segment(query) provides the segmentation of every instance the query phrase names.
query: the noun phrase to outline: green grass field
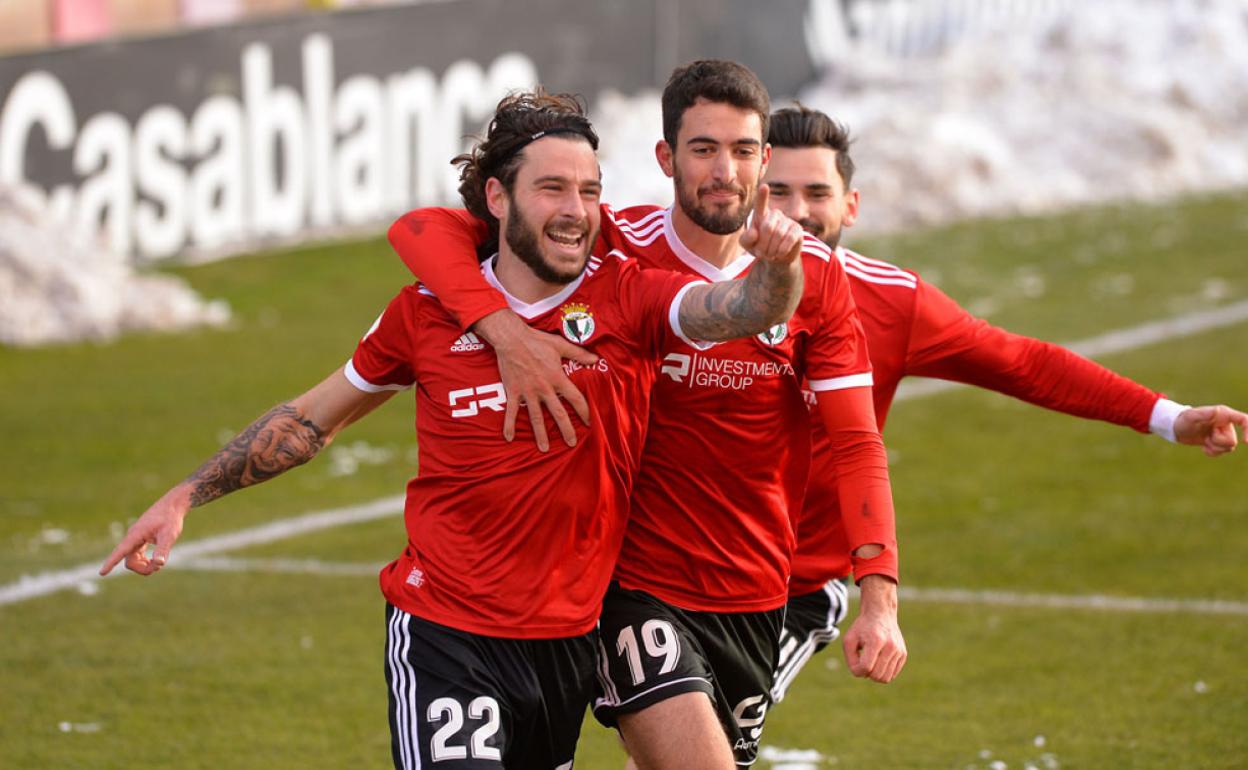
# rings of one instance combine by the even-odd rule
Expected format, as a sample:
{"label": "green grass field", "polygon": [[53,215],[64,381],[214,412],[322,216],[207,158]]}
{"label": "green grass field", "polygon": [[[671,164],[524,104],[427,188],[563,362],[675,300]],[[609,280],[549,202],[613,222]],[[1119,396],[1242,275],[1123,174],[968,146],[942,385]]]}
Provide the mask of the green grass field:
{"label": "green grass field", "polygon": [[[373,576],[179,570],[177,548],[171,566],[152,580],[126,576],[0,607],[0,768],[381,768],[389,766],[382,669],[382,601]],[[768,720],[764,768],[1115,769],[1248,768],[1248,614],[1060,609],[915,600],[901,607],[911,660],[901,678],[887,688],[851,678],[837,648],[816,658]],[[302,391],[341,364],[406,274],[383,240],[290,251],[179,270],[204,296],[227,298],[237,315],[233,328],[28,351],[0,349],[0,589],[25,576],[102,561],[130,519],[270,405]],[[1043,412],[992,394],[964,389],[901,401],[888,428],[906,587],[1248,602],[1248,454],[1207,461],[1199,452],[1112,427]],[[1065,342],[1248,298],[1248,196],[1242,195],[1097,210],[1056,218],[984,222],[851,244],[863,253],[916,268],[970,308],[1015,331]],[[184,543],[313,511],[395,496],[414,469],[411,401],[398,397],[347,433],[316,463],[190,514]],[[1248,406],[1248,323],[1107,356],[1104,363],[1179,400]],[[380,564],[396,554],[403,540],[401,519],[392,517],[232,552],[229,556]],[[576,766],[590,769],[622,766],[614,736],[589,720]],[[775,749],[814,751],[801,762]]]}

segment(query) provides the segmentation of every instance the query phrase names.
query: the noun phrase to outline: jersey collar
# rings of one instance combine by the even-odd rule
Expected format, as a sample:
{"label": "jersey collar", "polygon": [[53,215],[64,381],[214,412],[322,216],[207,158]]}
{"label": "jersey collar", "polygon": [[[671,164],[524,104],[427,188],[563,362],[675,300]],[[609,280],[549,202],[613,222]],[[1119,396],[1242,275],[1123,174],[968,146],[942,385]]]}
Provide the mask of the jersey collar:
{"label": "jersey collar", "polygon": [[585,279],[587,273],[583,272],[577,278],[556,294],[545,298],[534,303],[526,303],[510,294],[499,281],[493,269],[494,260],[498,257],[497,253],[482,263],[482,273],[487,283],[502,293],[510,308],[519,315],[527,320],[532,320],[558,307],[579,288]]}
{"label": "jersey collar", "polygon": [[668,208],[664,214],[664,234],[673,253],[692,270],[712,282],[731,280],[737,277],[749,267],[754,260],[754,256],[743,250],[738,257],[721,269],[694,253],[681,241],[676,232],[672,220],[672,208]]}

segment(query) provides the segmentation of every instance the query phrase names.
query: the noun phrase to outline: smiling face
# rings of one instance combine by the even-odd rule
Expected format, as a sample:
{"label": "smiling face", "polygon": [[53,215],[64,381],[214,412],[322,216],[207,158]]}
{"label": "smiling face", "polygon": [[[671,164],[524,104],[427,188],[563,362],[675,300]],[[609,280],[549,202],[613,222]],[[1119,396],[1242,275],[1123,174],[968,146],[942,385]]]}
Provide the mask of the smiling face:
{"label": "smiling face", "polygon": [[677,203],[684,214],[701,228],[717,235],[732,234],[743,227],[751,211],[762,171],[766,165],[769,150],[762,142],[762,121],[756,112],[727,104],[700,99],[682,114],[674,148],[665,141],[658,144],[657,153],[660,164],[667,175],[673,178]]}
{"label": "smiling face", "polygon": [[599,231],[601,182],[596,153],[582,137],[556,134],[539,139],[523,148],[523,158],[510,192],[494,177],[487,181],[486,192],[491,211],[500,221],[504,248],[526,265],[538,279],[547,284],[564,285],[576,279],[583,271]]}
{"label": "smiling face", "polygon": [[836,151],[828,147],[812,146],[808,147],[775,147],[764,178],[770,189],[770,205],[801,224],[807,231],[834,249],[838,244],[844,227],[852,226],[857,217],[859,197],[858,190],[847,190],[836,164]]}

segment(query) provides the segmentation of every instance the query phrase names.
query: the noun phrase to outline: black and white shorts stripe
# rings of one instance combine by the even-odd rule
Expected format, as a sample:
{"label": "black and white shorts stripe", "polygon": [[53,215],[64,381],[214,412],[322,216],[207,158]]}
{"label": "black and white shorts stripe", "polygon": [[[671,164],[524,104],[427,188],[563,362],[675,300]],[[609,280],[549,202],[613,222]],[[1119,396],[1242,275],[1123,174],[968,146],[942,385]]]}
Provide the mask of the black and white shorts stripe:
{"label": "black and white shorts stripe", "polygon": [[785,623],[780,638],[780,653],[771,693],[773,703],[781,702],[798,673],[814,654],[839,637],[838,624],[843,620],[848,610],[848,587],[844,580],[834,579],[825,584],[820,590],[790,599],[786,607]]}

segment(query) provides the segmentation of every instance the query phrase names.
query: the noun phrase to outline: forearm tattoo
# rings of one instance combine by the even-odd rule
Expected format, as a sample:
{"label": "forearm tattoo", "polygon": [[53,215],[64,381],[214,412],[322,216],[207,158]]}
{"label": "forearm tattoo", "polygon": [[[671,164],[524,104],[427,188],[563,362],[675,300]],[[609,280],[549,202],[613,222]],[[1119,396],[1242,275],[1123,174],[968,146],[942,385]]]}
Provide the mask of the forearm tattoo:
{"label": "forearm tattoo", "polygon": [[187,482],[192,485],[190,500],[192,507],[202,505],[238,489],[259,483],[306,462],[316,455],[325,443],[325,430],[299,415],[294,407],[287,403],[276,406],[258,419],[188,477]]}
{"label": "forearm tattoo", "polygon": [[680,307],[679,318],[682,330],[691,338],[709,341],[722,341],[759,333],[787,319],[796,308],[802,292],[803,278],[800,260],[785,265],[759,260],[755,262],[745,279],[721,282],[710,286],[697,286],[690,290]]}

